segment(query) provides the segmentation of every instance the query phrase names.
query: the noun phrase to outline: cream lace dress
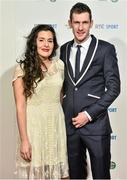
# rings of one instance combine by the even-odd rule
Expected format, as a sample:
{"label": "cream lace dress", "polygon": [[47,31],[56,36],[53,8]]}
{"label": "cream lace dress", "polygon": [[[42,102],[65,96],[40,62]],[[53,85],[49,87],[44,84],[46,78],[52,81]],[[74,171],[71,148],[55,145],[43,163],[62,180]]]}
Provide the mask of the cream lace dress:
{"label": "cream lace dress", "polygon": [[[20,137],[17,145],[18,145],[17,149],[16,158],[17,174],[20,179],[24,178],[29,179],[58,179],[63,178],[68,176],[68,163],[67,159],[66,138],[66,134],[65,127],[64,116],[60,101],[60,94],[63,83],[64,77],[64,66],[63,62],[59,59],[54,59],[48,70],[44,75],[44,79],[40,82],[35,90],[35,92],[32,97],[27,100],[27,127],[29,139],[32,146],[32,161],[29,163],[22,159],[20,155]],[[14,81],[19,77],[23,77],[23,72],[19,65],[16,68],[13,81]]]}

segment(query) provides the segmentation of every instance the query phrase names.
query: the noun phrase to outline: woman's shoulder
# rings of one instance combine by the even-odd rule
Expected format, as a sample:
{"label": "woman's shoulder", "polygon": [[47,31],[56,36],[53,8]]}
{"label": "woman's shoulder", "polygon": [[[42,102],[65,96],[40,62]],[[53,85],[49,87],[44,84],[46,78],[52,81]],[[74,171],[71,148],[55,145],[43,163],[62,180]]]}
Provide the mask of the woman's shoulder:
{"label": "woman's shoulder", "polygon": [[24,74],[23,68],[23,64],[17,64],[15,68],[15,72],[19,74],[23,74],[22,75]]}
{"label": "woman's shoulder", "polygon": [[23,66],[19,64],[15,66],[14,75],[13,76],[13,80],[11,81],[15,81],[17,78],[22,77],[24,76],[23,67]]}
{"label": "woman's shoulder", "polygon": [[64,63],[61,59],[57,58],[56,58],[52,61],[54,61],[59,69],[64,70]]}

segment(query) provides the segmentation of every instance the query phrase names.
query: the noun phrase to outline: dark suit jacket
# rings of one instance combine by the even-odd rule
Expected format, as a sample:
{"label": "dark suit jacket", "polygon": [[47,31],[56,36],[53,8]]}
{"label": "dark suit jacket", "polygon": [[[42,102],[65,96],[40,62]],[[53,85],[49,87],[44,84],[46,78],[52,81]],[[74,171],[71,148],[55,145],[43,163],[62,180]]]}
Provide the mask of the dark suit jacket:
{"label": "dark suit jacket", "polygon": [[65,75],[64,88],[63,109],[64,109],[66,125],[68,134],[73,134],[76,129],[72,123],[72,117],[75,117],[79,112],[86,111],[88,112],[92,119],[92,122],[90,122],[86,125],[77,130],[84,135],[106,135],[112,132],[110,124],[107,110],[108,108],[120,93],[120,80],[116,54],[115,49],[113,45],[107,42],[102,40],[97,40],[92,34],[92,40],[81,71],[79,75],[79,80],[75,83],[72,69],[69,59],[71,46],[73,45],[74,40],[68,42],[63,45],[60,50],[60,57],[65,64]]}

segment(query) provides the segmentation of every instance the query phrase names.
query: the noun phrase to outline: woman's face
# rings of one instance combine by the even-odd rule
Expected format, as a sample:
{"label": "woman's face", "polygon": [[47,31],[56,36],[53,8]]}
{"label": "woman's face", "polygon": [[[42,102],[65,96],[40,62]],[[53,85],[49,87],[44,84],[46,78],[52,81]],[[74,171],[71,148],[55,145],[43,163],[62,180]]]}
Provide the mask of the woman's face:
{"label": "woman's face", "polygon": [[50,31],[40,31],[38,34],[36,41],[37,45],[37,52],[41,58],[46,59],[50,58],[49,57],[52,53],[54,47],[53,36],[52,32]]}

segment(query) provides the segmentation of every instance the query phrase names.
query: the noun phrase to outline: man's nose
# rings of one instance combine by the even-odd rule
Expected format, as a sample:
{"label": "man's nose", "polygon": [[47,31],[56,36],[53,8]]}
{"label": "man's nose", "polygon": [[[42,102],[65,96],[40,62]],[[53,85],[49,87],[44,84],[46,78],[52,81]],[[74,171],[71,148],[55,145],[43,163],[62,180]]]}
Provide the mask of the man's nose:
{"label": "man's nose", "polygon": [[79,30],[82,30],[83,28],[83,24],[81,22],[79,25]]}

